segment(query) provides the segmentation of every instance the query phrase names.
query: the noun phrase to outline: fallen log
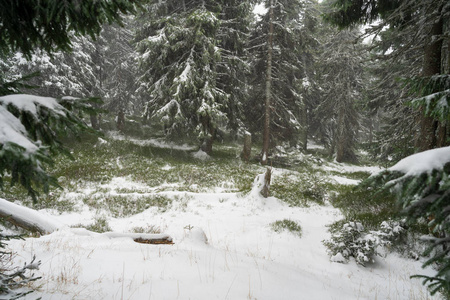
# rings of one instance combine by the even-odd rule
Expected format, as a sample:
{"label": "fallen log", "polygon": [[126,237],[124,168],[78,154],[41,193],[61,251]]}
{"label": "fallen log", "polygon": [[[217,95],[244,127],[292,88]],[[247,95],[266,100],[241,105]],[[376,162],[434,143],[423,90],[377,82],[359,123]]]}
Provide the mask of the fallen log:
{"label": "fallen log", "polygon": [[64,226],[63,224],[57,221],[52,219],[37,211],[26,207],[15,204],[4,199],[0,198],[0,217],[6,221],[14,225],[25,229],[31,232],[36,233],[43,235],[51,233]]}
{"label": "fallen log", "polygon": [[165,234],[155,234],[133,233],[125,233],[109,232],[101,233],[101,234],[110,238],[132,238],[135,242],[139,243],[148,244],[174,244],[171,237],[169,235]]}
{"label": "fallen log", "polygon": [[[67,228],[68,226],[60,222],[33,209],[15,204],[4,199],[0,198],[0,217],[4,218],[4,220],[14,225],[25,229],[31,232],[41,235],[49,234],[63,228]],[[137,243],[152,244],[173,244],[172,238],[166,234],[155,234],[133,233],[120,233],[114,232],[96,233],[83,228],[69,228],[70,231],[75,234],[83,236],[95,236],[102,235],[111,238],[130,238]]]}

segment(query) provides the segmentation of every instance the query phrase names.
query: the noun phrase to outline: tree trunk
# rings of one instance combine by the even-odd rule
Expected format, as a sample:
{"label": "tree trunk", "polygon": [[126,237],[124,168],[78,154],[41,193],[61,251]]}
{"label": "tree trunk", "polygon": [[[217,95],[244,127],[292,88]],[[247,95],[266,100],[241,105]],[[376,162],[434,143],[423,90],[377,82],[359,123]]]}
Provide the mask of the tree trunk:
{"label": "tree trunk", "polygon": [[31,232],[40,234],[41,235],[48,234],[53,232],[63,225],[58,222],[53,220],[40,213],[39,212],[29,208],[21,206],[0,198],[0,217],[3,218],[8,222],[14,225],[25,229]]}
{"label": "tree trunk", "polygon": [[307,149],[308,128],[308,111],[305,104],[303,103],[301,108],[300,111],[300,121],[301,125],[300,142],[303,151],[306,151]]}
{"label": "tree trunk", "polygon": [[270,140],[270,125],[271,95],[272,73],[272,62],[273,40],[273,18],[274,20],[273,11],[273,0],[270,0],[269,15],[270,20],[269,21],[268,49],[267,60],[266,81],[266,85],[265,96],[266,96],[265,103],[265,114],[264,118],[263,139],[263,143],[261,163],[262,165],[266,165],[268,160],[268,156]]}
{"label": "tree trunk", "polygon": [[201,121],[203,129],[204,134],[206,135],[203,141],[202,140],[201,150],[208,154],[209,156],[212,152],[212,148],[216,133],[216,129],[212,126],[210,117],[208,116],[203,116],[205,117],[201,117]]}
{"label": "tree trunk", "polygon": [[117,125],[117,128],[119,131],[123,131],[125,123],[125,118],[123,110],[120,110],[118,113],[116,125]]}
{"label": "tree trunk", "polygon": [[272,170],[271,168],[267,168],[264,179],[264,185],[261,191],[261,195],[266,198],[270,196],[270,186]]}
{"label": "tree trunk", "polygon": [[244,143],[243,150],[241,154],[241,159],[246,162],[248,163],[251,155],[251,151],[252,137],[250,133],[246,131],[244,135]]}
{"label": "tree trunk", "polygon": [[[346,142],[345,144],[344,126],[345,110],[343,102],[343,99],[341,99],[337,102],[339,103],[338,110],[336,129],[336,161],[340,163],[344,161],[345,159],[345,150]],[[346,86],[347,90],[347,94],[350,95],[349,87],[349,83],[347,82]]]}
{"label": "tree trunk", "polygon": [[[443,20],[441,17],[438,22],[434,23],[430,32],[431,40],[429,44],[425,47],[424,54],[424,59],[422,73],[422,77],[430,77],[437,74],[441,74],[441,56],[443,40],[436,38],[443,34]],[[423,151],[435,148],[437,147],[437,137],[438,121],[424,114],[424,109],[421,109],[419,119],[419,131],[416,140],[416,146],[419,151]]]}

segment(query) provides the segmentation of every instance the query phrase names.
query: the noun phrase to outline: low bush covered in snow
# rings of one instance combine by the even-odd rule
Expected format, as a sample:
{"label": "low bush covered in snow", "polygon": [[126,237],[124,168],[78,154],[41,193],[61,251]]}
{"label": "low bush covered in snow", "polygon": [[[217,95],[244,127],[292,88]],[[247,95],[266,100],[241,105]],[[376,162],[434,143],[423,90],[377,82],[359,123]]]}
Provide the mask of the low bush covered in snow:
{"label": "low bush covered in snow", "polygon": [[357,263],[364,266],[368,263],[373,263],[376,255],[384,256],[386,248],[390,248],[395,241],[404,231],[404,229],[399,222],[393,221],[385,221],[382,222],[378,231],[371,231],[365,230],[364,226],[358,222],[352,222],[344,223],[341,228],[337,226],[331,227],[331,231],[332,235],[330,240],[324,241],[325,246],[326,246],[331,257],[331,261],[335,262],[346,263],[352,256]]}

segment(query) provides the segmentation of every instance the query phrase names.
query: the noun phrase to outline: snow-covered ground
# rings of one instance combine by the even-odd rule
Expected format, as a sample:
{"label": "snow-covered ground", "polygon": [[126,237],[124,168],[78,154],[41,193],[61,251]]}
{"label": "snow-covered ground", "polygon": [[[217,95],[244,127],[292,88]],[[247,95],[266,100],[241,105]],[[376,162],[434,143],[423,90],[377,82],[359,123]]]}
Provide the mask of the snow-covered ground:
{"label": "snow-covered ground", "polygon": [[[421,269],[421,262],[409,260],[390,253],[386,258],[378,257],[375,264],[363,268],[351,261],[347,264],[331,263],[322,241],[329,238],[327,225],[341,218],[340,212],[329,205],[322,206],[311,204],[309,208],[290,207],[273,197],[266,199],[260,197],[256,188],[248,195],[215,192],[203,193],[170,192],[170,196],[178,199],[165,212],[153,207],[127,218],[108,218],[109,224],[114,232],[129,232],[135,227],[159,228],[173,238],[174,245],[151,245],[135,243],[131,238],[109,238],[105,236],[82,235],[79,231],[67,227],[46,236],[10,242],[9,246],[17,252],[16,263],[29,262],[34,254],[42,261],[41,269],[35,273],[43,278],[37,282],[40,290],[29,295],[26,299],[113,299],[308,299],[430,299],[428,292],[419,279],[409,279],[410,275],[432,273]],[[79,211],[58,215],[48,211],[41,212],[67,225],[84,223],[96,214],[86,208]],[[268,224],[285,218],[298,222],[302,228],[302,237],[287,232],[275,233]],[[132,185],[134,189],[153,190],[123,178],[115,178],[110,182],[118,189]]]}

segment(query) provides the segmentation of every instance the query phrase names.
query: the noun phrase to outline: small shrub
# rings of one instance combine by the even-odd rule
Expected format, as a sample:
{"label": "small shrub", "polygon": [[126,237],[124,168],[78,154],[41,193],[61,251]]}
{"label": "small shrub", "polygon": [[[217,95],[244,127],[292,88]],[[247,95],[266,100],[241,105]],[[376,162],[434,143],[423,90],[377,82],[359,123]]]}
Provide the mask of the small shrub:
{"label": "small shrub", "polygon": [[301,237],[302,235],[302,229],[300,225],[296,222],[288,219],[283,219],[285,220],[279,220],[272,223],[270,225],[272,229],[273,230],[278,233],[282,232],[282,231],[286,230],[297,236]]}
{"label": "small shrub", "polygon": [[338,223],[329,230],[332,232],[331,240],[324,241],[324,245],[328,248],[328,252],[333,262],[347,263],[351,256],[354,258],[357,264],[364,266],[370,262],[374,262],[375,255],[382,255],[384,254],[383,250],[391,247],[405,230],[397,221],[385,221],[381,223],[378,231],[367,231],[361,223],[357,222]]}
{"label": "small shrub", "polygon": [[159,226],[152,225],[148,225],[144,227],[135,227],[131,229],[131,232],[138,233],[158,234],[162,233],[162,231]]}
{"label": "small shrub", "polygon": [[95,223],[92,224],[85,227],[88,230],[100,233],[112,231],[106,219],[107,218],[101,217],[100,218],[96,218]]}

